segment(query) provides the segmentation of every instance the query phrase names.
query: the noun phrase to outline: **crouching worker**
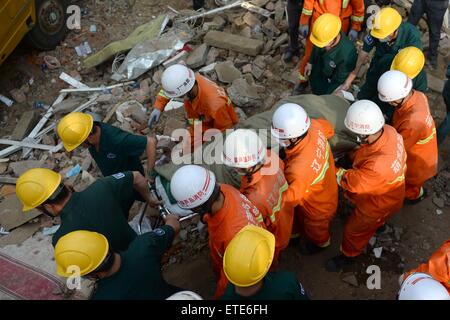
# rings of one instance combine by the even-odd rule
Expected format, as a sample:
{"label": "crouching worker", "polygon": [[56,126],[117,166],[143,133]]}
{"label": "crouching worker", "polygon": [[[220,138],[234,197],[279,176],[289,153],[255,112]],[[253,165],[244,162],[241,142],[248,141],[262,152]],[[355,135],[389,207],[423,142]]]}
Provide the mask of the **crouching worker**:
{"label": "crouching worker", "polygon": [[162,300],[181,290],[168,284],[163,278],[161,270],[161,259],[163,255],[170,247],[180,228],[177,215],[167,215],[165,225],[152,231],[136,237],[130,244],[127,250],[119,253],[115,248],[110,245],[106,237],[99,233],[83,230],[73,231],[59,239],[55,247],[55,261],[58,275],[65,277],[70,277],[74,275],[74,270],[78,270],[80,275],[96,281],[96,287],[91,299],[96,300],[124,300],[128,299],[141,300]]}
{"label": "crouching worker", "polygon": [[163,73],[161,79],[162,87],[156,99],[148,124],[149,128],[159,121],[160,116],[168,102],[173,98],[183,98],[186,112],[188,117],[191,146],[197,146],[202,144],[203,138],[203,133],[207,130],[213,128],[223,131],[238,123],[239,119],[235,111],[231,101],[226,94],[225,90],[209,79],[180,64],[176,64],[167,68]]}
{"label": "crouching worker", "polygon": [[284,200],[285,196],[285,192],[288,188],[288,184],[283,172],[284,168],[284,164],[276,153],[266,149],[262,141],[254,131],[246,129],[237,129],[227,136],[224,145],[223,160],[224,164],[234,168],[237,173],[241,176],[241,185],[240,190],[258,209],[262,215],[267,229],[275,235],[276,244],[274,261],[276,262],[281,251],[285,249],[289,243],[292,227],[294,215],[293,206],[289,204]]}
{"label": "crouching worker", "polygon": [[88,230],[98,232],[105,236],[113,247],[117,250],[125,250],[136,235],[128,223],[129,211],[134,201],[134,191],[138,192],[142,198],[147,200],[150,206],[154,206],[155,202],[149,197],[147,181],[138,171],[119,173],[99,179],[81,192],[76,192],[62,182],[61,175],[51,170],[42,168],[33,168],[22,174],[18,179],[16,185],[16,193],[23,206],[23,211],[25,212],[35,208],[52,217],[61,217],[61,226],[53,236],[53,246],[64,235],[70,232],[78,230]]}
{"label": "crouching worker", "polygon": [[275,249],[275,239],[272,233],[259,227],[250,225],[243,228],[233,239],[228,245],[225,251],[223,262],[223,267],[225,274],[229,281],[225,294],[220,298],[223,300],[309,300],[302,285],[293,273],[285,271],[269,272],[269,269],[272,263]]}
{"label": "crouching worker", "polygon": [[213,264],[213,268],[218,280],[217,288],[214,297],[217,299],[222,295],[227,285],[227,281],[222,268],[223,263],[222,259],[227,245],[240,230],[247,225],[257,225],[264,227],[263,219],[257,208],[242,194],[237,190],[231,186],[217,183],[214,173],[200,166],[194,165],[187,165],[178,169],[172,177],[170,184],[170,190],[178,205],[184,209],[188,209],[200,214],[202,219],[208,227],[210,252]]}

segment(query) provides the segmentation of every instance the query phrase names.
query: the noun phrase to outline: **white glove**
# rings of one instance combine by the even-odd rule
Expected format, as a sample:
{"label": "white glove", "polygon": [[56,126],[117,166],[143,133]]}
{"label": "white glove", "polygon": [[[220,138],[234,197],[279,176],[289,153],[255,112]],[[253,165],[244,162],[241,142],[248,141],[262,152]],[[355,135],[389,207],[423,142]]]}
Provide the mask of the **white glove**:
{"label": "white glove", "polygon": [[357,39],[358,35],[358,31],[357,31],[353,29],[351,29],[348,34],[349,39],[354,42]]}
{"label": "white glove", "polygon": [[149,129],[151,129],[153,125],[159,121],[161,115],[161,111],[155,108],[154,109],[151,114],[149,119],[148,124]]}
{"label": "white glove", "polygon": [[305,67],[305,76],[309,77],[311,73],[313,65],[309,63],[307,63],[307,65]]}

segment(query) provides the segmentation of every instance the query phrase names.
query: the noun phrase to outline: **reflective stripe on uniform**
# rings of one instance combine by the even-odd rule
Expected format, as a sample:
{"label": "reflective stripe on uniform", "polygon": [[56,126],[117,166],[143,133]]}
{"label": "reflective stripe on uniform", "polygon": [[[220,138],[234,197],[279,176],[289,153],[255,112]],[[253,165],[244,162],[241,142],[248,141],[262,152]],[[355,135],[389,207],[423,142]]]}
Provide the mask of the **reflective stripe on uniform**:
{"label": "reflective stripe on uniform", "polygon": [[352,14],[351,19],[352,21],[357,22],[363,22],[364,20],[364,16],[353,16]]}
{"label": "reflective stripe on uniform", "polygon": [[299,73],[298,76],[298,80],[302,82],[307,81],[307,78],[303,76],[303,75]]}
{"label": "reflective stripe on uniform", "polygon": [[403,172],[402,175],[398,177],[392,181],[387,183],[389,185],[396,184],[394,183],[400,182],[404,180],[405,180],[406,164],[406,155],[405,157],[405,164],[403,168]]}
{"label": "reflective stripe on uniform", "polygon": [[302,10],[302,14],[306,15],[311,16],[313,11],[312,10],[308,10],[304,8]]}
{"label": "reflective stripe on uniform", "polygon": [[275,219],[275,215],[281,208],[282,196],[283,192],[287,190],[288,188],[288,184],[286,181],[285,183],[279,190],[279,196],[277,204],[272,210],[272,213],[269,218],[271,222],[275,222],[276,218]]}
{"label": "reflective stripe on uniform", "polygon": [[349,1],[350,0],[343,0],[342,7],[342,8],[346,9],[344,8],[347,8]]}
{"label": "reflective stripe on uniform", "polygon": [[223,257],[217,249],[216,252],[220,258],[224,258]]}
{"label": "reflective stripe on uniform", "polygon": [[327,143],[327,147],[325,155],[325,164],[322,169],[322,170],[315,180],[312,182],[311,186],[312,186],[316,184],[322,180],[323,180],[324,177],[329,167],[329,162],[328,164],[329,156],[329,147],[330,149],[328,142]]}
{"label": "reflective stripe on uniform", "polygon": [[167,99],[171,99],[164,93],[166,92],[162,89],[161,89],[158,94],[158,95]]}
{"label": "reflective stripe on uniform", "polygon": [[436,130],[437,129],[433,128],[432,134],[428,137],[417,142],[416,144],[421,145],[428,143],[435,135],[436,134]]}

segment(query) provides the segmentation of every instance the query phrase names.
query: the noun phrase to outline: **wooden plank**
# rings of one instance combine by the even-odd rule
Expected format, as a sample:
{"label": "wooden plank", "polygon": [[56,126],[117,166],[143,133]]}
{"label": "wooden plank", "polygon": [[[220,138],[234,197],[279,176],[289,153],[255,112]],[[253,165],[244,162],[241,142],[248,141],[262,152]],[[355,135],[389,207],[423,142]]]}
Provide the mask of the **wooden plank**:
{"label": "wooden plank", "polygon": [[54,146],[41,144],[22,142],[24,141],[18,141],[6,139],[0,139],[0,145],[4,144],[5,145],[12,145],[21,147],[25,147],[30,148],[44,150],[49,151],[54,149],[56,147]]}

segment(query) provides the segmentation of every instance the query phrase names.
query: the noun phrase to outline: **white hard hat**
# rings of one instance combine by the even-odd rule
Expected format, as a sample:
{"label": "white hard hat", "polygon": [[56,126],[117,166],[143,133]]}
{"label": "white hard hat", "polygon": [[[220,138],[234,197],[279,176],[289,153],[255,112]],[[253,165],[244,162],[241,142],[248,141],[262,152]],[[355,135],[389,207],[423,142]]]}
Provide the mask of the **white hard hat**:
{"label": "white hard hat", "polygon": [[262,141],[254,131],[247,129],[237,129],[227,136],[224,145],[224,150],[222,154],[223,163],[231,167],[240,168],[249,168],[263,162],[265,158],[266,149]]}
{"label": "white hard hat", "polygon": [[287,139],[299,137],[306,133],[310,126],[311,122],[309,117],[304,109],[299,105],[292,103],[287,103],[280,106],[274,113],[272,119],[272,125],[271,132],[274,137],[278,139]]}
{"label": "white hard hat", "polygon": [[213,193],[216,181],[214,173],[198,165],[187,165],[178,169],[173,175],[170,184],[170,191],[180,207],[184,209],[191,209],[199,206],[205,203]]}
{"label": "white hard hat", "polygon": [[344,121],[345,126],[351,131],[357,134],[370,135],[376,133],[381,130],[385,123],[384,117],[378,105],[373,102],[369,100],[359,100],[351,105],[347,111]]}
{"label": "white hard hat", "polygon": [[189,68],[183,65],[179,64],[175,64],[167,68],[163,73],[161,79],[162,86],[165,93],[169,98],[174,98],[182,96],[191,90],[195,83],[195,75],[193,71]]}
{"label": "white hard hat", "polygon": [[433,278],[429,274],[421,273],[413,273],[405,279],[400,289],[398,299],[401,300],[450,300],[450,295],[445,287],[439,282]]}
{"label": "white hard hat", "polygon": [[385,102],[389,102],[401,99],[407,96],[411,92],[413,84],[411,79],[407,75],[400,71],[395,70],[391,70],[386,72],[379,78],[377,87],[378,89],[378,96],[381,101]]}
{"label": "white hard hat", "polygon": [[203,300],[203,298],[199,295],[191,291],[180,291],[166,298],[166,300]]}

